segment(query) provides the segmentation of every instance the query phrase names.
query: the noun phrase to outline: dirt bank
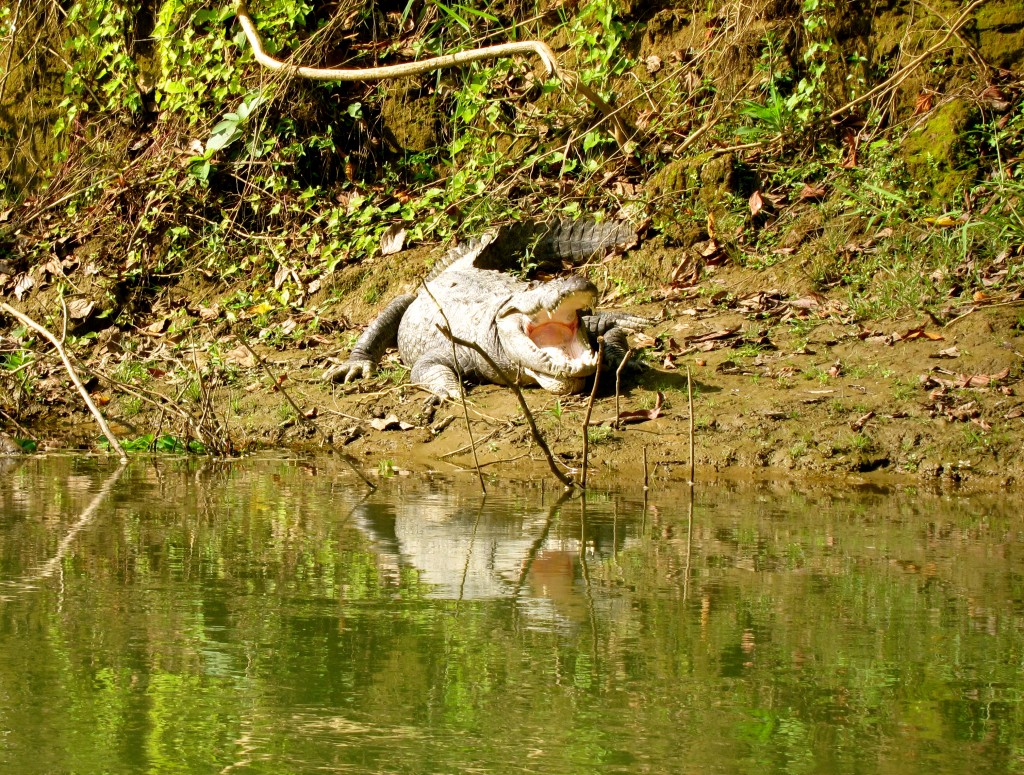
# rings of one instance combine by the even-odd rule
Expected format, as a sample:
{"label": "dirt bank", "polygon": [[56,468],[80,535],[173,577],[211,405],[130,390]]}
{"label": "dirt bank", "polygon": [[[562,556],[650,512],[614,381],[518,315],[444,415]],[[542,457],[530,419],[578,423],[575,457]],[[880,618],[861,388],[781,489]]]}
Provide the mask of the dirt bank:
{"label": "dirt bank", "polygon": [[[605,374],[593,410],[590,437],[591,482],[642,478],[644,454],[653,480],[687,477],[689,426],[685,373],[688,366],[693,380],[696,460],[701,476],[724,472],[761,476],[892,476],[906,482],[1012,486],[1024,481],[1024,400],[1019,396],[1024,348],[1024,303],[1012,298],[962,305],[942,320],[924,317],[856,323],[842,298],[765,287],[765,273],[724,267],[693,288],[664,288],[651,294],[661,297],[629,308],[658,320],[637,342],[645,368],[623,376],[617,409],[624,422],[615,429],[614,374]],[[360,290],[321,307],[316,329],[301,335],[310,318],[291,317],[250,340],[258,362],[216,312],[224,299],[192,285],[171,291],[149,327],[132,334],[111,329],[96,336],[81,368],[102,376],[89,384],[118,436],[142,450],[149,435],[195,439],[196,420],[236,452],[270,447],[315,450],[326,444],[353,456],[373,476],[411,470],[474,469],[464,410],[458,403],[430,409],[391,353],[377,378],[346,386],[323,383],[322,369],[344,354],[371,307]],[[549,476],[512,391],[489,385],[470,388],[466,402],[480,466],[491,476]],[[40,449],[95,448],[99,434],[54,358],[40,379],[26,386],[23,437],[38,439]],[[586,396],[557,397],[530,388],[524,392],[541,431],[565,468],[580,468]],[[650,247],[614,261],[617,275],[652,263]],[[388,295],[416,268],[404,267],[382,291]],[[135,392],[121,390],[110,379],[133,382]],[[605,286],[605,299],[614,307],[615,284]],[[215,342],[191,352],[187,342]],[[290,336],[273,346],[282,325]],[[194,374],[215,374],[200,384]],[[598,280],[606,265],[590,269]],[[308,419],[299,422],[293,401]]]}

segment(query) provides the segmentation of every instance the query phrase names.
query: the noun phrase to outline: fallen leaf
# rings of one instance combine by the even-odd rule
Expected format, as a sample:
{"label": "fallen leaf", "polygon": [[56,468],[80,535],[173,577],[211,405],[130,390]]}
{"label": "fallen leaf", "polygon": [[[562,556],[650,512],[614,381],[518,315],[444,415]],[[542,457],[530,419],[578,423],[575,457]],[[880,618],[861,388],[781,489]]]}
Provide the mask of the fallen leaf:
{"label": "fallen leaf", "polygon": [[653,74],[660,70],[662,66],[662,59],[658,56],[652,54],[646,58],[645,65],[648,73]]}
{"label": "fallen leaf", "polygon": [[141,333],[148,336],[159,336],[168,328],[170,321],[166,316],[149,325],[142,329]]}
{"label": "fallen leaf", "polygon": [[928,112],[932,109],[934,93],[929,91],[920,93],[916,99],[913,114],[915,116]]}
{"label": "fallen leaf", "polygon": [[993,382],[997,382],[1006,378],[1009,374],[1010,369],[1008,367],[998,373],[990,374],[978,374],[969,376],[962,379],[959,386],[962,387],[983,387],[987,386]]}
{"label": "fallen leaf", "polygon": [[284,265],[280,265],[277,270],[274,277],[273,286],[275,290],[279,290],[287,279],[290,273],[290,269]]}
{"label": "fallen leaf", "polygon": [[818,200],[824,198],[826,193],[824,186],[813,186],[805,182],[798,196],[799,200]]}
{"label": "fallen leaf", "polygon": [[760,213],[763,208],[763,199],[759,190],[755,190],[748,200],[748,204],[750,209],[751,215],[755,217]]}
{"label": "fallen leaf", "polygon": [[941,359],[946,358],[951,359],[960,357],[960,352],[956,346],[951,346],[929,356],[930,358],[937,359]]}
{"label": "fallen leaf", "polygon": [[91,316],[95,308],[95,304],[90,300],[82,298],[71,299],[67,306],[69,316],[74,320],[84,320]]}
{"label": "fallen leaf", "polygon": [[22,301],[24,297],[31,289],[35,284],[35,282],[29,274],[24,274],[18,281],[15,286],[14,291],[16,297],[18,301]]}
{"label": "fallen leaf", "polygon": [[851,423],[851,429],[857,432],[863,429],[864,425],[875,416],[875,411],[870,411]]}
{"label": "fallen leaf", "polygon": [[727,339],[736,335],[739,330],[738,326],[733,328],[721,329],[697,336],[686,338],[686,344],[691,345],[697,343],[710,342]]}
{"label": "fallen leaf", "polygon": [[397,429],[403,431],[415,428],[416,426],[410,423],[399,420],[397,416],[392,413],[383,418],[374,418],[369,420],[369,425],[376,430],[381,431],[393,430]]}
{"label": "fallen leaf", "polygon": [[[633,424],[656,419],[661,415],[664,398],[664,394],[659,390],[656,395],[656,401],[654,407],[648,410],[637,410],[620,412],[616,419],[619,424]],[[605,420],[598,424],[602,425],[611,424],[616,420]]]}
{"label": "fallen leaf", "polygon": [[382,236],[380,245],[381,249],[381,253],[383,256],[394,254],[402,250],[407,233],[405,228],[398,224],[394,224],[388,228]]}
{"label": "fallen leaf", "polygon": [[960,223],[960,219],[947,214],[940,216],[923,218],[924,222],[942,228],[949,228],[955,226]]}
{"label": "fallen leaf", "polygon": [[846,129],[844,136],[844,141],[849,149],[846,157],[840,166],[845,169],[852,169],[857,167],[857,155],[859,144],[859,133],[852,127]]}
{"label": "fallen leaf", "polygon": [[226,362],[240,366],[244,368],[252,368],[256,366],[256,359],[248,349],[241,345],[225,353],[223,357]]}

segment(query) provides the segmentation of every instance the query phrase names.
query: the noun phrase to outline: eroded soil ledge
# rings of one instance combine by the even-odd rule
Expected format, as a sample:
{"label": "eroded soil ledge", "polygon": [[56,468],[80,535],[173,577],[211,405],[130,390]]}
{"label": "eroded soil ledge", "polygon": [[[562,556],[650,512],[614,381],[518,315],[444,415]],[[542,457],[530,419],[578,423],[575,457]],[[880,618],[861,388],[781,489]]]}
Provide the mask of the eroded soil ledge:
{"label": "eroded soil ledge", "polygon": [[[970,304],[952,311],[946,321],[926,317],[865,323],[851,322],[843,301],[815,293],[782,292],[766,286],[764,273],[728,267],[695,289],[665,289],[660,300],[633,308],[658,320],[639,340],[646,368],[623,377],[618,404],[625,421],[615,429],[614,375],[606,372],[593,410],[589,461],[591,482],[607,485],[641,482],[645,453],[652,481],[686,479],[689,463],[686,367],[693,377],[696,458],[699,475],[850,477],[988,488],[1018,486],[1024,479],[1024,398],[1020,397],[1024,336],[1021,301]],[[221,321],[208,332],[220,345],[192,355],[181,348],[181,336],[168,332],[159,310],[148,330],[99,336],[83,368],[102,375],[129,374],[153,396],[160,394],[212,427],[237,451],[283,448],[307,451],[331,448],[349,453],[369,476],[427,470],[474,471],[463,406],[425,407],[426,394],[411,384],[391,353],[377,378],[345,386],[324,383],[320,375],[332,359],[343,357],[368,311],[362,294],[351,294],[347,302],[326,306],[318,333],[274,347],[253,338],[261,365]],[[479,462],[487,474],[502,478],[549,476],[512,392],[486,384],[468,390],[467,405]],[[95,448],[99,434],[54,359],[47,376],[36,384],[20,415],[39,422],[25,433],[38,438],[40,449]],[[117,435],[130,441],[157,430],[180,439],[192,436],[189,426],[171,411],[112,388],[103,377],[90,383]],[[534,388],[525,393],[542,433],[567,468],[580,466],[586,396],[556,397]],[[167,295],[166,307],[201,317],[217,307],[219,301],[199,288],[183,286]],[[194,384],[184,377],[208,366],[212,357],[232,376],[228,384]],[[649,263],[647,247],[624,261]],[[309,417],[300,422],[289,398]],[[413,268],[392,274],[395,286]]]}

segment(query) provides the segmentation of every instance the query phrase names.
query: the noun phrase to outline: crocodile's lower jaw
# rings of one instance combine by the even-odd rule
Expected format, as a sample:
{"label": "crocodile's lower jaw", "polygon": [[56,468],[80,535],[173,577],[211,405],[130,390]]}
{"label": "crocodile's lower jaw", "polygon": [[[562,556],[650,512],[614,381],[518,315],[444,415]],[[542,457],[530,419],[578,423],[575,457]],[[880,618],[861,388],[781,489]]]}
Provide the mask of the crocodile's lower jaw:
{"label": "crocodile's lower jaw", "polygon": [[578,393],[583,390],[585,379],[581,377],[556,377],[549,375],[536,372],[529,369],[524,369],[524,372],[535,380],[542,389],[557,395],[568,395]]}

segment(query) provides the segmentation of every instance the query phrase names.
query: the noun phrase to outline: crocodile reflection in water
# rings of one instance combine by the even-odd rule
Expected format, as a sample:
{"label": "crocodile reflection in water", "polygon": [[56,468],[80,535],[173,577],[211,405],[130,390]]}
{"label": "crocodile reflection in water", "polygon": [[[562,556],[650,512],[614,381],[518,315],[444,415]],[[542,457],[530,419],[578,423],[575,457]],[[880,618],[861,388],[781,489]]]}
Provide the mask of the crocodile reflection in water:
{"label": "crocodile reflection in water", "polygon": [[[517,597],[541,618],[558,618],[576,622],[587,617],[578,536],[566,537],[552,529],[556,509],[512,516],[504,512],[456,504],[446,495],[427,495],[413,502],[397,504],[368,502],[356,508],[351,521],[370,539],[388,582],[396,584],[401,570],[414,568],[420,581],[429,587],[426,596],[440,599],[471,600]],[[602,524],[587,529],[587,559],[599,559],[612,551],[613,536],[610,526]]]}

